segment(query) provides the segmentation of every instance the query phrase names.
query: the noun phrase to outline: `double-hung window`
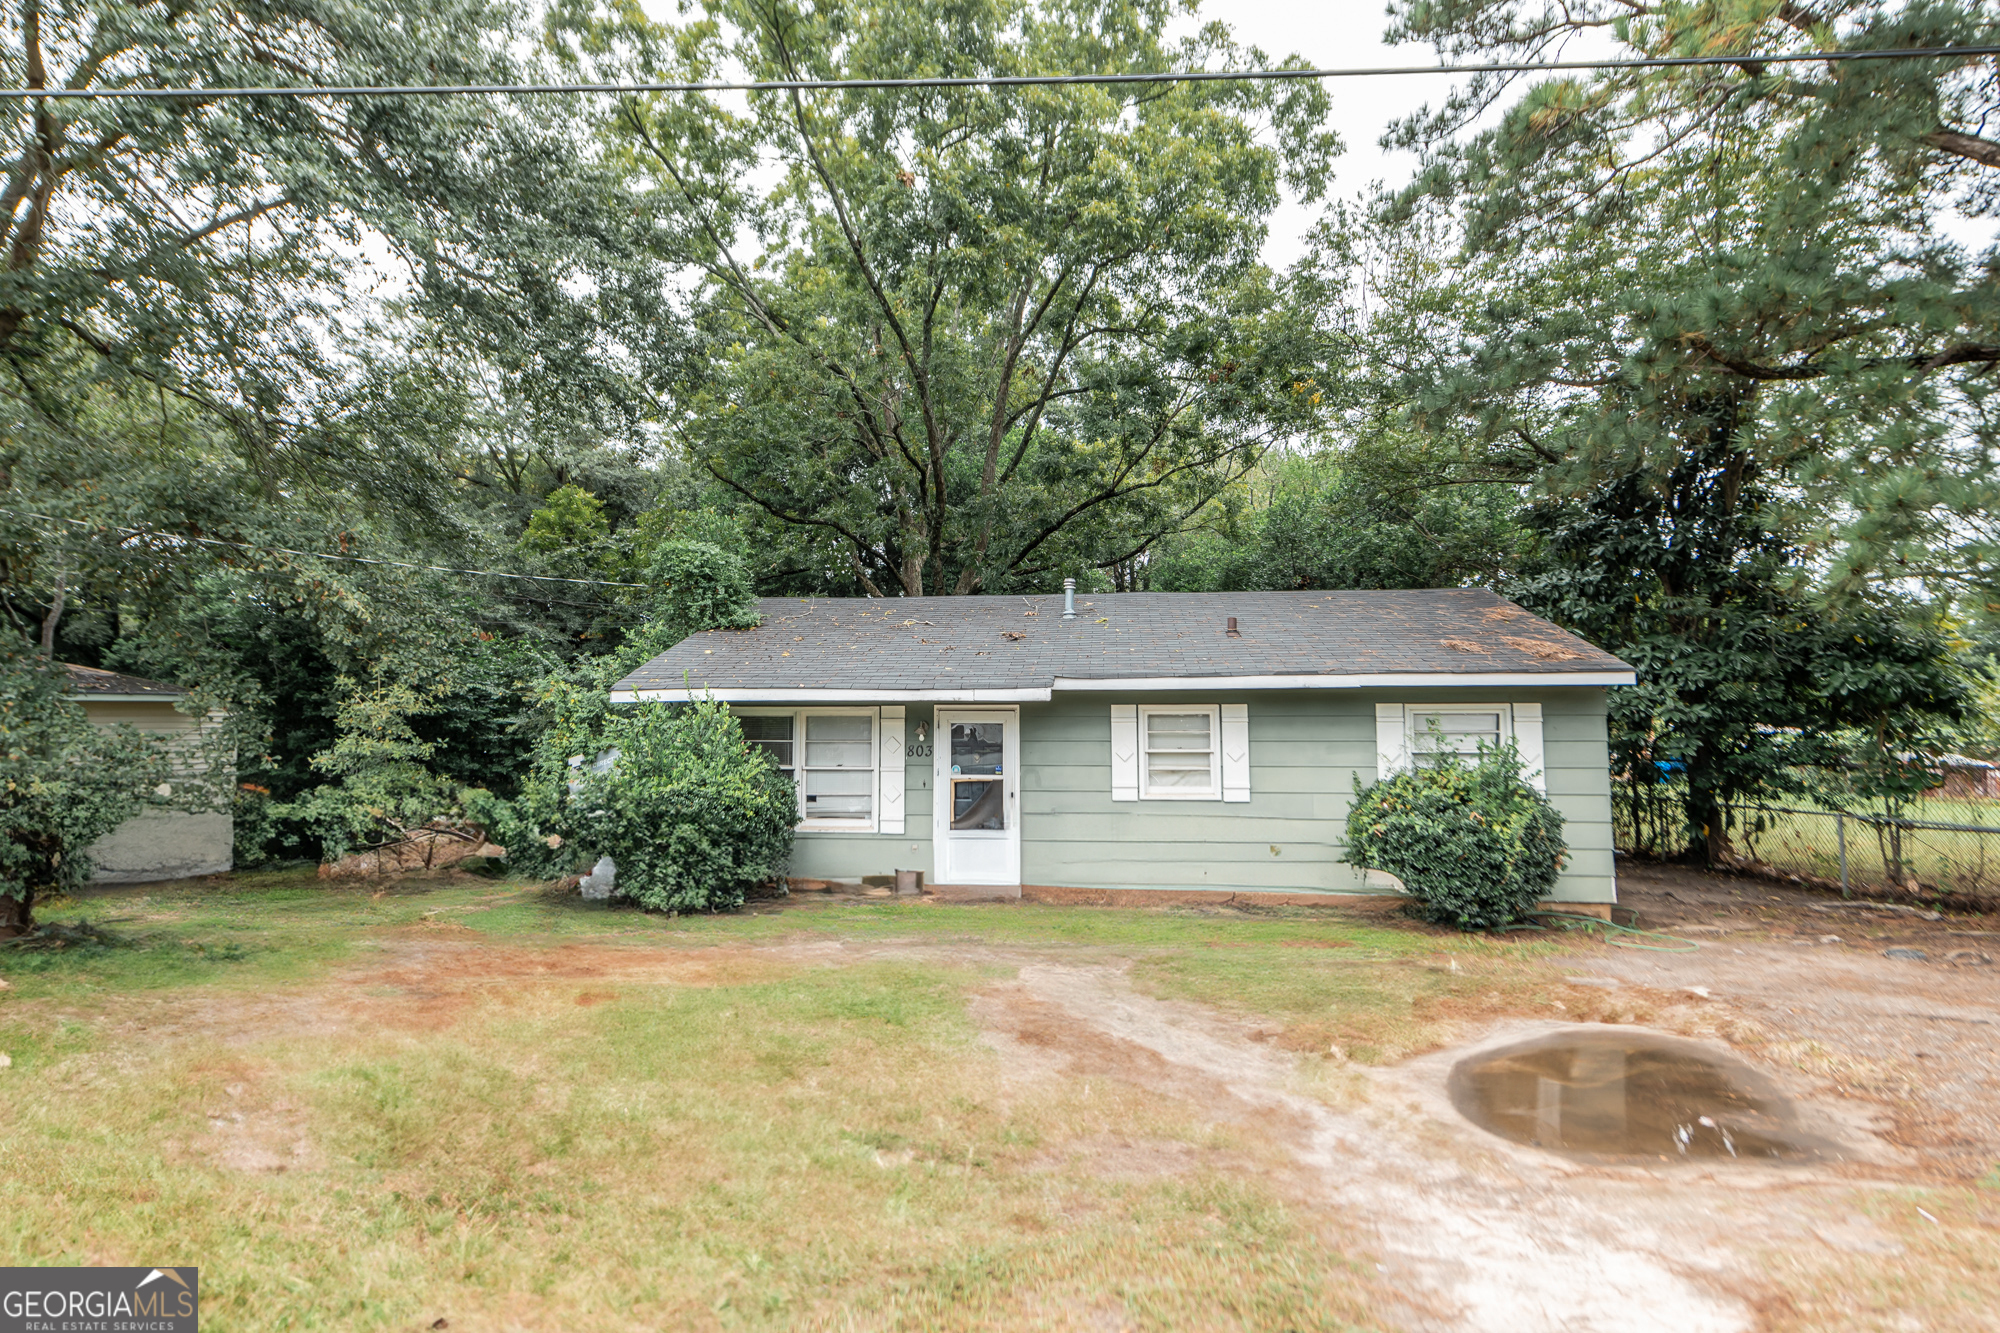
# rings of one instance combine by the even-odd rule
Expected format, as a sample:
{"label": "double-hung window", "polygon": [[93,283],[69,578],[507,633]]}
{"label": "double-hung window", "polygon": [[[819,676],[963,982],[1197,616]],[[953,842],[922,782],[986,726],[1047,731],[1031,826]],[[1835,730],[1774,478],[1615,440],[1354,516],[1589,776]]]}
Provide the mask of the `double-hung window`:
{"label": "double-hung window", "polygon": [[1220,732],[1218,708],[1212,705],[1140,706],[1139,712],[1141,796],[1148,799],[1184,799],[1213,800],[1221,797]]}
{"label": "double-hung window", "polygon": [[799,825],[802,829],[833,831],[873,831],[877,821],[876,709],[828,709],[824,710],[742,711],[737,714],[746,742],[765,753],[794,784],[799,803]]}
{"label": "double-hung window", "polygon": [[876,783],[874,761],[875,712],[804,712],[803,780],[801,786],[805,827],[866,829],[873,826]]}
{"label": "double-hung window", "polygon": [[1452,753],[1471,761],[1482,746],[1491,748],[1511,741],[1517,748],[1524,779],[1539,790],[1546,791],[1543,705],[1538,702],[1405,704],[1377,703],[1377,776],[1385,776],[1412,765],[1436,765],[1441,754]]}
{"label": "double-hung window", "polygon": [[1411,705],[1407,709],[1408,740],[1412,761],[1418,765],[1435,764],[1437,755],[1449,752],[1472,760],[1481,748],[1494,749],[1510,736],[1511,709],[1507,705],[1444,707]]}

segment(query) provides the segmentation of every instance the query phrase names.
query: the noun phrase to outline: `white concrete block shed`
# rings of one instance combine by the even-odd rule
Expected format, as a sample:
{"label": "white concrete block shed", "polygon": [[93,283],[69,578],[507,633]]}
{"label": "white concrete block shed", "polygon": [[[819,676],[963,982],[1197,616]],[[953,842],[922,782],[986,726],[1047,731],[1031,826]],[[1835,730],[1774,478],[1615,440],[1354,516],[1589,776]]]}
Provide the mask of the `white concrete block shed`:
{"label": "white concrete block shed", "polygon": [[640,706],[711,694],[740,716],[746,735],[792,777],[800,798],[794,876],[843,882],[915,868],[940,887],[1336,893],[1383,891],[1341,860],[1345,818],[1356,791],[1440,743],[1470,753],[1480,741],[1515,740],[1535,781],[1564,815],[1571,852],[1556,898],[1601,905],[1615,900],[1606,723],[1606,691],[1635,680],[1629,665],[1486,590],[1103,594],[1064,596],[763,600],[757,629],[697,633],[614,685],[612,702]]}

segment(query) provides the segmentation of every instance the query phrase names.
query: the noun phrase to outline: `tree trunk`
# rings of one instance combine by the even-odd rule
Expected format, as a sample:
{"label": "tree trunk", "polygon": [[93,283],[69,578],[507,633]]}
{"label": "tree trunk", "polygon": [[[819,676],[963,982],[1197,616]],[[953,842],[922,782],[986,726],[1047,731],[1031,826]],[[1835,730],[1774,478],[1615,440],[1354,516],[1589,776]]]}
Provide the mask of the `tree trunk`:
{"label": "tree trunk", "polygon": [[66,573],[59,569],[56,574],[53,595],[41,627],[40,648],[42,656],[50,662],[54,662],[56,630],[66,605]]}
{"label": "tree trunk", "polygon": [[1712,788],[1700,784],[1700,753],[1698,749],[1689,759],[1687,770],[1690,783],[1685,809],[1692,836],[1687,851],[1692,856],[1699,856],[1709,868],[1727,868],[1733,865],[1736,858],[1727,830],[1724,807]]}
{"label": "tree trunk", "polygon": [[0,940],[9,939],[27,934],[33,928],[32,901],[30,897],[15,898],[0,894]]}

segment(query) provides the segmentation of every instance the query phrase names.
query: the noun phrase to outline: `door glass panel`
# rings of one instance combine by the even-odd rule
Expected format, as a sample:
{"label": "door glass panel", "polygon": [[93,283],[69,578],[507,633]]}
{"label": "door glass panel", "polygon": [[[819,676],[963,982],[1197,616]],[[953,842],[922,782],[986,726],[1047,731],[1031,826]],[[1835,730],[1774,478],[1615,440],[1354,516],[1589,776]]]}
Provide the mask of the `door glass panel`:
{"label": "door glass panel", "polygon": [[954,777],[951,784],[952,800],[952,831],[1004,831],[1006,827],[1004,780],[1000,778],[972,778]]}
{"label": "door glass panel", "polygon": [[950,770],[953,775],[996,775],[1002,773],[1004,722],[993,721],[972,723],[960,722],[951,724],[950,745]]}

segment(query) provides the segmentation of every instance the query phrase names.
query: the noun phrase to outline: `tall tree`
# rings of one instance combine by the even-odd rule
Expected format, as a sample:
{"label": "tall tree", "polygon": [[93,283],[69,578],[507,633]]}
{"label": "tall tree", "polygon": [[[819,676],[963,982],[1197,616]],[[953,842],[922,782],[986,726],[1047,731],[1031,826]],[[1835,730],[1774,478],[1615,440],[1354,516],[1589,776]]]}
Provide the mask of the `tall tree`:
{"label": "tall tree", "polygon": [[[651,269],[623,240],[627,219],[560,101],[537,107],[518,100],[339,96],[163,99],[25,99],[5,103],[0,207],[0,377],[31,413],[68,424],[97,381],[125,376],[225,423],[228,442],[269,493],[311,481],[385,498],[393,510],[434,511],[436,462],[423,447],[438,433],[407,410],[426,401],[389,397],[394,429],[358,432],[352,395],[386,383],[342,354],[342,338],[378,312],[353,294],[372,287],[370,255],[392,257],[405,282],[389,294],[481,359],[529,411],[558,415],[623,400],[658,350],[678,345]],[[0,80],[11,86],[72,90],[268,85],[510,82],[525,68],[509,51],[523,34],[521,13],[503,0],[446,0],[421,6],[305,0],[24,0],[0,21]],[[647,340],[615,345],[605,326],[637,309],[655,326]]]}
{"label": "tall tree", "polygon": [[[1338,144],[1321,128],[1327,101],[1314,85],[1202,84],[1018,89],[873,89],[755,94],[740,111],[716,101],[664,97],[623,102],[611,128],[635,188],[654,210],[656,244],[706,279],[705,329],[719,352],[681,427],[688,445],[725,486],[783,523],[813,529],[868,593],[968,593],[1131,556],[1213,497],[1273,439],[1312,421],[1312,325],[1257,257],[1282,176],[1311,198]],[[726,68],[773,80],[1072,73],[1265,63],[1215,25],[1176,43],[1164,0],[980,0],[938,8],[867,0],[711,0],[700,19],[668,29],[618,7],[603,21],[579,17],[565,29],[578,58],[648,77],[706,77]]]}
{"label": "tall tree", "polygon": [[1765,475],[1778,505],[1818,527],[1809,550],[1836,596],[1911,577],[1992,597],[2000,583],[2000,554],[1989,525],[2000,491],[1994,367],[2000,364],[2000,254],[1953,239],[2000,201],[2000,146],[1981,135],[2000,95],[1991,56],[1777,65],[1756,57],[1790,51],[1891,49],[1993,43],[2000,21],[1976,0],[1926,0],[1897,4],[1725,0],[1689,5],[1649,0],[1457,0],[1396,6],[1391,38],[1430,41],[1448,58],[1538,59],[1583,33],[1610,34],[1629,55],[1743,55],[1728,65],[1564,76],[1535,83],[1487,130],[1467,128],[1507,91],[1503,78],[1487,78],[1400,128],[1400,141],[1425,153],[1420,179],[1381,210],[1392,228],[1423,221],[1463,241],[1448,274],[1387,323],[1411,349],[1399,388],[1428,429],[1459,434],[1476,469],[1539,478],[1572,495],[1638,469],[1660,481],[1722,429],[1734,472]]}
{"label": "tall tree", "polygon": [[1508,589],[1525,604],[1621,655],[1638,669],[1639,683],[1613,692],[1609,703],[1613,771],[1643,789],[1669,773],[1683,784],[1687,851],[1718,866],[1731,862],[1730,807],[1745,800],[1795,797],[1808,789],[1807,771],[1862,761],[1863,768],[1915,770],[1897,759],[1921,734],[1964,719],[1973,694],[1944,634],[1922,615],[1856,602],[1829,608],[1809,595],[1796,536],[1774,526],[1775,490],[1736,449],[1723,403],[1713,430],[1685,443],[1684,455],[1662,483],[1638,470],[1594,488],[1580,499],[1544,501],[1527,514],[1542,543]]}

